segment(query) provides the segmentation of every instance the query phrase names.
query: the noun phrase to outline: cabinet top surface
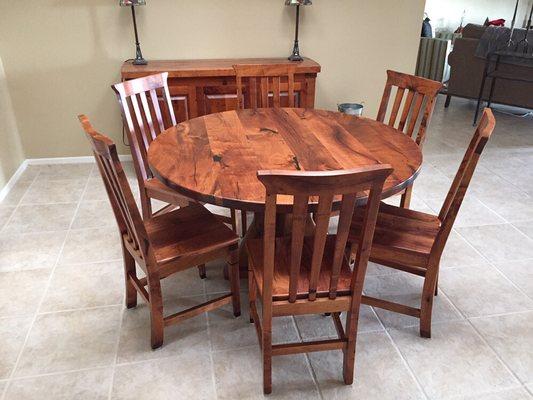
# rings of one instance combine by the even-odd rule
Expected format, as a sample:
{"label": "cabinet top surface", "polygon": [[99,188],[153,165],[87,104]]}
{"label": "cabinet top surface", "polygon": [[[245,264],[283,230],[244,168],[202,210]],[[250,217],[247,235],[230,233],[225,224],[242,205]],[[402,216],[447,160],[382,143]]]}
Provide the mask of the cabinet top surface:
{"label": "cabinet top surface", "polygon": [[319,73],[321,69],[320,65],[312,59],[306,58],[300,62],[292,62],[284,58],[229,58],[227,59],[182,60],[149,60],[147,65],[141,66],[137,65],[133,65],[131,61],[124,62],[121,69],[121,74],[123,78],[131,78],[164,72],[169,72],[169,77],[187,77],[210,76],[230,76],[234,75],[233,65],[240,64],[279,64],[290,63],[298,65],[296,69],[297,73]]}

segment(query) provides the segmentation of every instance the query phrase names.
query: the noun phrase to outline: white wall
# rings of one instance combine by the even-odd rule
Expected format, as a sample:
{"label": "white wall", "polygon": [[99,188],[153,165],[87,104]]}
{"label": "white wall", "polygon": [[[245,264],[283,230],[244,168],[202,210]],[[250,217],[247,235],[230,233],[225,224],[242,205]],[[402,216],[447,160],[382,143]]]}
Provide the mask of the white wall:
{"label": "white wall", "polygon": [[[441,29],[454,31],[459,26],[464,9],[465,11],[465,24],[470,23],[484,24],[483,23],[487,17],[491,20],[502,18],[506,19],[506,26],[511,26],[516,0],[426,0],[426,11],[430,17],[433,28],[439,30]],[[517,26],[525,26],[527,20],[526,16],[531,8],[533,0],[520,0],[519,10],[517,20]]]}
{"label": "white wall", "polygon": [[24,160],[24,156],[14,113],[3,66],[2,60],[0,57],[0,191],[5,185],[13,174]]}

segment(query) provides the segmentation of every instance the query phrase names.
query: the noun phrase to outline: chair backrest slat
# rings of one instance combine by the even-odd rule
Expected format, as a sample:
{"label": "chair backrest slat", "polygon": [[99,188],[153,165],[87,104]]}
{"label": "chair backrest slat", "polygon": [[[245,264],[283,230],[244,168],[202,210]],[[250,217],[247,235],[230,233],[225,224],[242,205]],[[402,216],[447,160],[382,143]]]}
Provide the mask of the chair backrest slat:
{"label": "chair backrest slat", "polygon": [[302,253],[307,220],[308,196],[304,195],[295,195],[294,197],[292,227],[291,250],[291,256],[289,290],[289,301],[294,302],[296,299],[298,287],[298,277],[300,273],[300,269],[302,257]]}
{"label": "chair backrest slat", "polygon": [[100,158],[98,165],[103,178],[106,189],[110,198],[110,201],[115,200],[116,207],[121,215],[123,224],[126,230],[127,236],[135,249],[139,249],[140,245],[140,241],[135,229],[135,227],[131,215],[128,211],[128,204],[124,193],[121,188],[118,175],[112,165],[110,161],[105,158]]}
{"label": "chair backrest slat", "polygon": [[441,226],[433,247],[435,257],[440,257],[452,228],[475,170],[480,157],[488,141],[494,130],[496,122],[492,111],[487,107],[466,151],[457,173],[453,181],[439,214],[439,219],[441,222]]}
{"label": "chair backrest slat", "polygon": [[[140,187],[143,188],[144,181],[153,177],[148,164],[147,153],[150,143],[163,131],[176,124],[176,120],[167,83],[169,73],[161,73],[119,83],[112,86],[119,100],[125,126],[127,130],[135,167]],[[165,121],[161,108],[161,103],[166,105],[164,114],[169,117],[169,121]],[[157,94],[161,92],[161,99]]]}
{"label": "chair backrest slat", "polygon": [[[408,136],[412,137],[417,126],[419,127],[416,135],[415,140],[419,146],[423,145],[427,128],[434,108],[437,94],[442,87],[442,83],[423,78],[388,70],[387,73],[387,80],[377,117],[377,121],[381,122],[385,122],[385,120],[393,87],[397,87],[396,96],[390,114],[388,125],[405,132]],[[400,110],[403,104],[403,109],[398,124],[396,124]],[[407,98],[403,102],[405,91],[408,90]],[[422,108],[425,110],[421,113]]]}
{"label": "chair backrest slat", "polygon": [[311,263],[311,269],[309,279],[309,300],[313,302],[316,298],[316,295],[319,277],[322,264],[331,214],[332,204],[334,193],[328,193],[319,196],[318,209],[314,215],[314,219],[316,224],[313,245],[313,249]]}
{"label": "chair backrest slat", "polygon": [[395,98],[388,125],[393,126],[395,125],[396,121],[402,101],[404,96],[405,88],[404,88],[399,87],[397,92]]}
{"label": "chair backrest slat", "polygon": [[398,129],[402,131],[404,130],[407,120],[411,110],[412,104],[414,99],[417,95],[413,90],[409,90],[408,93],[403,109],[399,124],[398,125]]}
{"label": "chair backrest slat", "polygon": [[[281,107],[282,87],[281,78],[286,79],[287,83],[288,107],[295,107],[295,66],[288,64],[256,65],[257,64],[241,64],[234,66],[236,77],[237,91],[239,108],[244,109],[248,104],[251,109],[260,108]],[[247,93],[248,97],[246,102],[244,94]]]}
{"label": "chair backrest slat", "polygon": [[[416,99],[412,108],[409,121],[408,127],[406,132],[405,132],[407,136],[412,137],[415,127],[417,123],[418,119],[424,100],[424,96],[420,94],[417,94]],[[420,134],[415,138],[414,138],[417,143],[421,140]],[[424,129],[421,126],[420,129]]]}
{"label": "chair backrest slat", "polygon": [[[149,135],[147,139],[150,144],[156,137],[156,132],[154,124],[154,122],[152,119],[152,110],[148,103],[148,100],[145,92],[143,92],[139,94],[139,95],[141,102],[142,107],[144,116],[146,120],[149,130],[150,135]],[[154,107],[154,109],[156,108],[158,107]]]}
{"label": "chair backrest slat", "polygon": [[147,241],[147,234],[128,181],[118,157],[115,145],[109,138],[95,131],[86,116],[80,114],[79,119],[86,134],[91,144],[95,158],[105,186],[121,234],[126,238],[133,248],[139,250],[141,257],[146,257],[147,253],[146,243]]}
{"label": "chair backrest slat", "polygon": [[338,225],[337,236],[335,244],[331,277],[330,282],[329,295],[330,299],[335,299],[337,292],[337,286],[342,265],[343,258],[345,255],[345,249],[350,227],[352,220],[357,194],[346,194],[343,196],[342,205],[339,216]]}
{"label": "chair backrest slat", "polygon": [[[271,294],[271,281],[274,274],[274,257],[275,251],[277,195],[293,196],[291,247],[289,279],[289,302],[294,302],[298,298],[306,298],[313,302],[317,297],[319,282],[329,279],[326,291],[331,300],[336,297],[338,282],[357,195],[366,191],[370,193],[370,199],[364,208],[366,215],[374,215],[374,219],[366,218],[369,225],[375,224],[382,189],[385,180],[392,171],[389,165],[374,165],[351,170],[319,172],[293,171],[258,171],[258,178],[266,188],[266,205],[264,221],[264,266],[263,293],[268,299]],[[335,239],[333,258],[328,255],[328,260],[333,259],[328,277],[322,269],[325,257],[325,249],[333,202],[341,198],[339,222]],[[314,218],[316,224],[312,240],[312,249],[305,249],[305,234],[309,199],[314,200],[318,197],[318,203]],[[305,261],[309,267],[308,274],[309,284],[307,288],[298,287],[304,251],[308,252]],[[360,258],[360,267],[366,269],[367,258]],[[308,259],[310,250],[311,260]]]}

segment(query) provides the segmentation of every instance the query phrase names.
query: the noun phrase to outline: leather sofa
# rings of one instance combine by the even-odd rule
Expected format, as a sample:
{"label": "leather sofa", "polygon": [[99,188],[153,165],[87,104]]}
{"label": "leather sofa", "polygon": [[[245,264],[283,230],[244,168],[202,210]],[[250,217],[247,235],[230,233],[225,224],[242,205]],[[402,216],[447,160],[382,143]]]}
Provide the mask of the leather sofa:
{"label": "leather sofa", "polygon": [[[451,68],[450,79],[448,85],[448,96],[446,100],[446,108],[449,104],[452,96],[473,99],[478,98],[486,60],[475,56],[477,45],[486,28],[480,25],[468,24],[464,29],[462,38],[456,39],[453,50],[449,56],[448,61]],[[497,103],[533,109],[533,83],[527,83],[515,81],[509,81],[497,79],[493,96],[493,103]],[[507,72],[533,81],[533,68],[531,67],[508,64],[501,64],[498,71]],[[490,79],[485,86],[484,100],[488,99],[490,88]],[[519,33],[518,37],[523,37]]]}

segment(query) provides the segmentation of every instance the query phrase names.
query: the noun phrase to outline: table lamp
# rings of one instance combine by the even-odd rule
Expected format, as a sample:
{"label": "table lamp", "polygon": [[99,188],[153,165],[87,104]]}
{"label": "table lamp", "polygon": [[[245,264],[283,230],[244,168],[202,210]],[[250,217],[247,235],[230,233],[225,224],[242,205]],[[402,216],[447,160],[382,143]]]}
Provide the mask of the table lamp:
{"label": "table lamp", "polygon": [[138,35],[136,20],[135,10],[135,6],[141,6],[146,5],[146,0],[120,0],[119,5],[122,6],[131,6],[132,15],[134,28],[135,40],[136,52],[136,56],[133,62],[134,65],[146,65],[147,61],[143,58],[140,46]]}
{"label": "table lamp", "polygon": [[295,38],[293,50],[292,55],[288,59],[291,61],[302,61],[303,59],[300,54],[299,47],[299,42],[298,38],[299,32],[299,24],[300,6],[305,6],[312,5],[312,0],[286,0],[284,5],[291,6],[296,6],[296,21]]}

